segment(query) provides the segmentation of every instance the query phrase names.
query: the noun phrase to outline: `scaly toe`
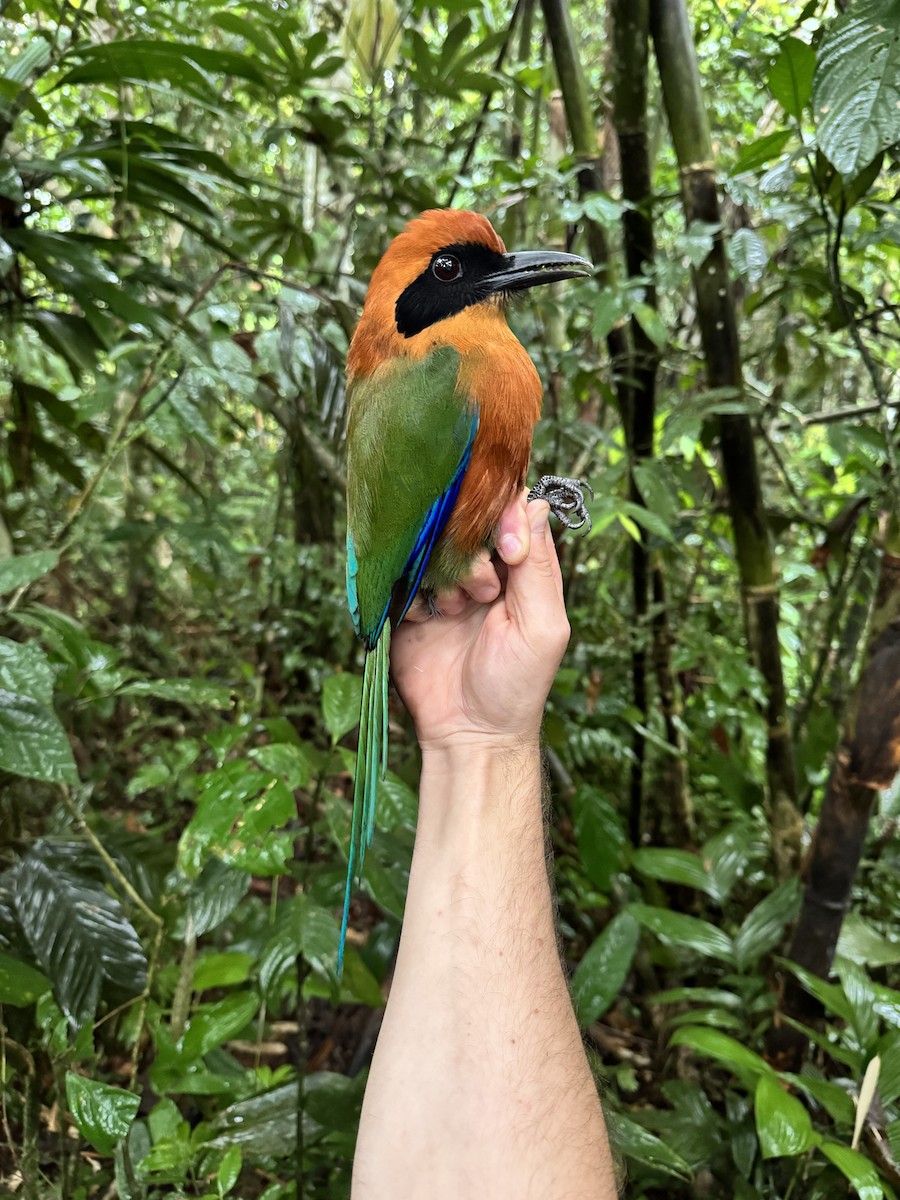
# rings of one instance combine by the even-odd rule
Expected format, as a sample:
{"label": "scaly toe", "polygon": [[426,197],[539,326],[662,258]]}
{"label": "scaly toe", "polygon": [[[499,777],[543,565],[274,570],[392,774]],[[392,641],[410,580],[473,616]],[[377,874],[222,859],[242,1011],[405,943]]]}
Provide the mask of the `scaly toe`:
{"label": "scaly toe", "polygon": [[587,508],[584,494],[586,490],[593,499],[593,489],[587,482],[554,475],[547,475],[540,478],[536,485],[528,493],[527,500],[542,499],[547,501],[553,514],[566,528],[574,530],[587,526],[585,533],[591,530],[591,518]]}

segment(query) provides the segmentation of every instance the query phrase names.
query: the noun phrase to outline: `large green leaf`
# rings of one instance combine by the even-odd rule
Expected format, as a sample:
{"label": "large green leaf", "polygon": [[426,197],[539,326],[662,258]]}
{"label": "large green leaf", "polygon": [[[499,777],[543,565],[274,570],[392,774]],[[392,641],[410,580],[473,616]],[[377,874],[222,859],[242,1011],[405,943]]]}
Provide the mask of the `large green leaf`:
{"label": "large green leaf", "polygon": [[627,912],[615,916],[588,950],[576,969],[572,981],[573,1000],[579,1024],[583,1026],[598,1019],[612,1004],[625,982],[638,945],[640,926]]}
{"label": "large green leaf", "polygon": [[814,79],[813,98],[819,148],[846,180],[853,179],[883,151],[900,138],[900,0],[860,0],[834,21],[820,50]]}
{"label": "large green leaf", "polygon": [[836,957],[835,966],[845,996],[851,1010],[851,1021],[860,1043],[871,1048],[878,1033],[879,1019],[876,1007],[876,993],[874,985],[864,967],[855,962]]}
{"label": "large green leaf", "polygon": [[193,881],[187,903],[187,907],[193,926],[194,935],[199,936],[216,928],[230,916],[248,890],[251,880],[246,872],[232,868],[217,858],[210,858],[206,862],[201,872]]}
{"label": "large green leaf", "polygon": [[5,951],[0,949],[0,1004],[9,1004],[15,1007],[29,1006],[51,986],[47,977],[27,964],[20,961]]}
{"label": "large green leaf", "polygon": [[878,1173],[872,1162],[863,1155],[847,1146],[827,1139],[821,1146],[822,1152],[842,1173],[849,1181],[861,1200],[884,1200],[884,1191],[879,1181]]}
{"label": "large green leaf", "polygon": [[146,961],[139,938],[118,901],[99,882],[76,872],[70,860],[55,855],[53,844],[38,842],[15,868],[15,911],[36,961],[50,980],[59,1005],[74,1026],[81,1025],[95,1014],[104,982],[109,982],[128,995],[138,995],[146,984]]}
{"label": "large green leaf", "polygon": [[281,778],[290,789],[298,789],[306,786],[309,782],[313,768],[310,755],[304,746],[288,742],[275,742],[250,750],[250,757],[263,769]]}
{"label": "large green leaf", "polygon": [[670,1039],[670,1046],[683,1045],[714,1059],[729,1069],[748,1086],[753,1086],[760,1075],[774,1073],[768,1063],[758,1055],[735,1039],[717,1030],[698,1026],[679,1028]]}
{"label": "large green leaf", "polygon": [[841,987],[820,978],[806,969],[788,960],[777,960],[795,975],[804,988],[820,1002],[828,1013],[848,1022],[852,1020],[852,1009]]}
{"label": "large green leaf", "polygon": [[246,56],[228,51],[211,49],[197,44],[131,38],[97,45],[73,47],[68,56],[81,61],[58,80],[57,86],[81,83],[134,83],[166,81],[194,93],[218,94],[218,87],[212,76],[217,75],[237,76],[265,88],[267,81],[265,72]]}
{"label": "large green leaf", "polygon": [[186,1028],[178,1048],[185,1061],[196,1061],[231,1038],[237,1036],[251,1020],[259,1008],[259,998],[253,991],[237,991],[217,1003],[197,1006],[193,1008]]}
{"label": "large green leaf", "polygon": [[798,914],[801,898],[801,889],[798,879],[790,879],[776,889],[759,903],[746,917],[734,940],[736,965],[742,971],[774,948],[780,942],[785,926]]}
{"label": "large green leaf", "polygon": [[578,789],[572,801],[573,818],[581,862],[588,877],[595,886],[605,892],[609,889],[614,874],[621,869],[627,840],[621,815],[613,804],[599,788],[583,784]]}
{"label": "large green leaf", "polygon": [[292,792],[281,780],[267,772],[256,770],[246,758],[229,762],[202,778],[202,789],[195,813],[182,835],[179,846],[179,863],[187,875],[196,875],[210,854],[215,854],[231,865],[256,874],[277,874],[284,870],[286,859],[292,855],[292,834],[276,831],[296,816],[296,803]]}
{"label": "large green leaf", "polygon": [[790,116],[799,119],[811,96],[816,57],[813,47],[795,37],[789,36],[782,41],[778,55],[768,73],[767,84],[772,95]]}
{"label": "large green leaf", "polygon": [[837,950],[838,956],[872,967],[888,966],[900,962],[900,942],[885,937],[874,929],[856,911],[852,911],[844,918]]}
{"label": "large green leaf", "polygon": [[23,323],[31,327],[45,344],[65,362],[76,381],[85,372],[95,368],[98,355],[105,347],[104,342],[86,317],[78,314],[41,308],[32,308],[24,314]]}
{"label": "large green leaf", "polygon": [[323,684],[322,706],[326,726],[334,742],[338,741],[341,737],[356,725],[359,719],[362,680],[360,676],[344,673],[328,675]]}
{"label": "large green leaf", "polygon": [[706,956],[730,962],[733,956],[733,945],[731,939],[721,930],[708,922],[663,908],[633,902],[625,910],[643,925],[661,938],[677,947],[687,948]]}
{"label": "large green leaf", "polygon": [[[296,971],[296,962],[299,956],[318,973],[324,975],[333,974],[335,970],[338,938],[338,928],[333,914],[314,904],[306,895],[300,894],[281,906],[274,928],[261,953],[259,972],[260,983],[266,997],[271,999]],[[375,1002],[381,1004],[380,994]]]}
{"label": "large green leaf", "polygon": [[53,549],[0,558],[0,594],[6,594],[29,584],[55,568],[59,560],[59,553]]}
{"label": "large green leaf", "polygon": [[756,1121],[761,1153],[764,1158],[783,1156],[795,1156],[803,1153],[820,1140],[820,1136],[813,1130],[809,1113],[803,1104],[783,1088],[776,1077],[771,1074],[762,1074],[757,1083],[754,1100]]}
{"label": "large green leaf", "polygon": [[717,898],[715,880],[710,874],[707,867],[698,855],[687,851],[671,848],[644,848],[635,852],[632,861],[635,868],[645,876],[665,882],[683,885],[700,890]]}
{"label": "large green leaf", "polygon": [[[223,1111],[211,1125],[208,1144],[218,1149],[238,1144],[247,1155],[257,1158],[283,1157],[292,1153],[296,1143],[298,1091],[296,1083],[290,1083],[259,1096],[238,1102]],[[365,1082],[364,1074],[351,1079],[328,1072],[317,1072],[305,1078],[303,1084],[303,1130],[306,1137],[321,1137],[323,1133],[342,1133],[351,1138],[355,1135]]]}
{"label": "large green leaf", "polygon": [[51,670],[44,653],[35,643],[22,644],[0,637],[0,768],[20,776],[53,782],[74,783],[77,779],[77,772],[70,746],[52,703],[53,680]]}
{"label": "large green leaf", "polygon": [[660,1138],[627,1116],[615,1111],[607,1111],[605,1115],[611,1141],[618,1152],[663,1173],[682,1179],[691,1179],[690,1166],[679,1153]]}
{"label": "large green leaf", "polygon": [[70,1072],[66,1072],[66,1094],[70,1113],[80,1133],[102,1154],[111,1154],[119,1140],[127,1135],[140,1103],[140,1095]]}

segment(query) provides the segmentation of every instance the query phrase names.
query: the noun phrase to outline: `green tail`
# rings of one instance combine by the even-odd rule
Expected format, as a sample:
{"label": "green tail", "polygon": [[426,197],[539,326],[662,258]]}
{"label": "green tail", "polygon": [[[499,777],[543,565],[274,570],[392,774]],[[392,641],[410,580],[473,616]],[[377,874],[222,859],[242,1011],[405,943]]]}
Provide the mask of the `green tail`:
{"label": "green tail", "polygon": [[365,657],[357,758],[355,774],[351,835],[337,965],[338,979],[342,976],[351,892],[354,884],[361,874],[366,850],[372,840],[376,808],[378,780],[384,778],[387,762],[388,738],[388,713],[387,694],[389,670],[390,623],[386,622],[375,644]]}

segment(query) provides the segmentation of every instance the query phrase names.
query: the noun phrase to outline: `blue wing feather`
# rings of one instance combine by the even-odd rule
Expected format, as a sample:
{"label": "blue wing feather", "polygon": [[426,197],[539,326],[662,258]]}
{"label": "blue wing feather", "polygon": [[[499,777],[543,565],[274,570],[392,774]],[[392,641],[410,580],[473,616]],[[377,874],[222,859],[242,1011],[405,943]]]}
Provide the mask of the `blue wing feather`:
{"label": "blue wing feather", "polygon": [[[417,540],[403,573],[403,580],[409,580],[409,592],[398,619],[398,623],[406,615],[418,590],[435,546],[445,528],[457,500],[464,476],[470,462],[472,446],[478,425],[477,415],[472,420],[469,436],[457,469],[448,487],[429,509],[422,524]],[[387,614],[386,608],[382,623]]]}
{"label": "blue wing feather", "polygon": [[348,527],[346,538],[346,588],[348,604],[356,634],[360,637],[364,636],[361,624],[360,606],[358,592],[358,582],[359,565],[354,540],[351,532]]}

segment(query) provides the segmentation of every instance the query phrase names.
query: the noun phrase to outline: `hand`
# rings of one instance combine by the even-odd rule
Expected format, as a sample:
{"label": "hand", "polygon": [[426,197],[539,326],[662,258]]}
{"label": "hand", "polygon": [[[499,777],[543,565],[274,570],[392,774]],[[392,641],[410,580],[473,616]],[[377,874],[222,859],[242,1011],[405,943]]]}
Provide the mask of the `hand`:
{"label": "hand", "polygon": [[548,523],[549,507],[543,500],[525,504],[524,494],[503,514],[497,546],[506,568],[506,586],[503,592],[500,578],[485,554],[461,588],[438,599],[443,616],[432,619],[407,618],[393,635],[391,656],[394,682],[414,720],[422,752],[437,748],[515,745],[538,738],[545,702],[569,638],[559,564]]}

